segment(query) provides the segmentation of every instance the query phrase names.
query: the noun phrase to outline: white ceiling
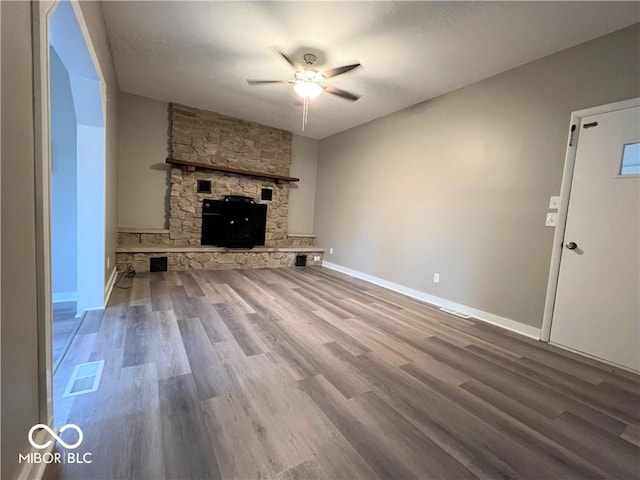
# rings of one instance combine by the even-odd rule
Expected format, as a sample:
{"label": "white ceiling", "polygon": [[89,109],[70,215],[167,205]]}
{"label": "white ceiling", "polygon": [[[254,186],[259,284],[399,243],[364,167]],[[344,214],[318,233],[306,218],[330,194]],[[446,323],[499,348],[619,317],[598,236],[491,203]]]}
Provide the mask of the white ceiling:
{"label": "white ceiling", "polygon": [[[106,24],[121,90],[164,101],[173,101],[276,127],[314,138],[323,138],[561,50],[622,28],[640,20],[640,2],[350,2],[147,2],[103,2]],[[332,85],[363,95],[354,103],[325,93],[311,101],[309,121],[304,134],[301,130],[301,105],[296,105],[291,87],[287,85],[248,86],[245,79],[289,79],[293,71],[271,48],[277,45],[301,63],[304,52],[314,52],[319,58],[318,67],[322,69],[359,61],[363,68],[326,81]]]}

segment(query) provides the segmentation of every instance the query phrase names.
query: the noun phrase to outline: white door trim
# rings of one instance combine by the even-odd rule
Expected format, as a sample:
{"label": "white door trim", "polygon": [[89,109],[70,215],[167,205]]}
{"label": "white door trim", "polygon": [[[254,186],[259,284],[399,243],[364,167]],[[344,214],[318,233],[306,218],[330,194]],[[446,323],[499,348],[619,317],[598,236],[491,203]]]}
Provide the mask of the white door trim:
{"label": "white door trim", "polygon": [[585,117],[640,106],[640,97],[572,112],[568,137],[560,195],[560,205],[558,211],[557,225],[555,230],[545,305],[542,325],[541,340],[548,343],[550,339],[553,314],[555,304],[561,257],[563,246],[566,223],[578,141],[579,137],[581,119]]}
{"label": "white door trim", "polygon": [[[50,173],[51,160],[49,123],[50,115],[49,73],[50,67],[48,21],[58,5],[60,0],[42,0],[32,5],[32,33],[34,97],[35,172],[36,198],[36,259],[39,367],[39,408],[40,422],[52,426],[53,416],[53,404],[52,317],[51,236],[51,220]],[[78,0],[69,0],[81,30],[100,82],[104,123],[106,130],[106,83]]]}
{"label": "white door trim", "polygon": [[41,423],[52,424],[52,382],[53,372],[52,349],[52,301],[50,193],[49,86],[49,60],[48,19],[55,10],[58,2],[54,0],[32,4],[33,38],[34,126],[35,145],[36,225],[36,283],[39,365],[39,414]]}

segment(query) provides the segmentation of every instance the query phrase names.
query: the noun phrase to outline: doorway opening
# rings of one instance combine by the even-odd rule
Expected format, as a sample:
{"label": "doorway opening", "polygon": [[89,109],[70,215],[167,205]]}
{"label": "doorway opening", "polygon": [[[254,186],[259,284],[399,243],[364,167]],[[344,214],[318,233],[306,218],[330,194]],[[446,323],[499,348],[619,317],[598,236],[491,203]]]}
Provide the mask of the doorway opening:
{"label": "doorway opening", "polygon": [[105,125],[102,98],[102,86],[73,7],[67,0],[58,4],[48,20],[50,126],[50,151],[51,157],[50,184],[52,295],[53,305],[52,346],[54,370],[59,365],[77,330],[86,311],[104,306],[105,250]]}

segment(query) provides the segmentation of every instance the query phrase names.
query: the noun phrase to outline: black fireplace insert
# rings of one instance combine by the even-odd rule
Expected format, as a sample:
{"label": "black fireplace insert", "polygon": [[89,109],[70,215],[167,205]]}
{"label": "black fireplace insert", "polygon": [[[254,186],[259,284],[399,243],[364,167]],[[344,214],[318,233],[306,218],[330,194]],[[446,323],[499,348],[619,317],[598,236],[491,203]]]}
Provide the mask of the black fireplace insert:
{"label": "black fireplace insert", "polygon": [[265,239],[267,205],[255,203],[253,198],[236,195],[226,195],[220,200],[207,199],[203,200],[202,229],[201,244],[231,248],[251,248],[257,245],[264,245]]}

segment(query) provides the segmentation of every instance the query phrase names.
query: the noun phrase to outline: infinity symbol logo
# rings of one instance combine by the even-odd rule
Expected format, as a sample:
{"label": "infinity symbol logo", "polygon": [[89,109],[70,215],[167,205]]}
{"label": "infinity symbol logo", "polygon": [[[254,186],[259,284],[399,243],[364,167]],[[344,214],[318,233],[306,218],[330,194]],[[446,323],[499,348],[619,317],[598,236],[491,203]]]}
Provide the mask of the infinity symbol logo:
{"label": "infinity symbol logo", "polygon": [[28,437],[29,442],[35,449],[44,449],[51,445],[53,440],[49,440],[42,444],[38,444],[34,438],[35,431],[42,429],[49,433],[55,440],[58,443],[67,449],[75,449],[83,442],[83,432],[76,424],[66,424],[58,430],[60,435],[65,431],[69,429],[75,430],[78,434],[78,440],[72,444],[68,444],[46,424],[36,424],[29,430]]}

